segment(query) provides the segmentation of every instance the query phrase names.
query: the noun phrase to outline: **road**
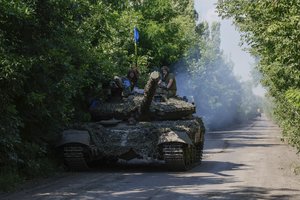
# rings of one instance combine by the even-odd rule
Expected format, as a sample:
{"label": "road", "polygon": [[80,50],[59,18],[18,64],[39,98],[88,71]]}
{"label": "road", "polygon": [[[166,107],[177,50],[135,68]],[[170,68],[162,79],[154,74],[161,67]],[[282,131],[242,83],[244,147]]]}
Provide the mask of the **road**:
{"label": "road", "polygon": [[37,200],[44,199],[49,200],[60,199],[75,200],[79,199],[86,200],[102,199],[111,200],[120,199],[163,200],[167,199],[178,200],[223,199],[277,199],[281,200],[286,199],[300,199],[300,177],[299,173],[300,159],[295,150],[280,141],[280,132],[279,128],[266,118],[262,117],[248,124],[225,131],[210,132],[206,134],[205,149],[204,158],[202,164],[187,172],[169,172],[158,164],[129,164],[118,166],[105,167],[91,172],[79,173],[65,173],[24,187],[23,190],[10,194],[1,195],[0,199],[15,200]]}

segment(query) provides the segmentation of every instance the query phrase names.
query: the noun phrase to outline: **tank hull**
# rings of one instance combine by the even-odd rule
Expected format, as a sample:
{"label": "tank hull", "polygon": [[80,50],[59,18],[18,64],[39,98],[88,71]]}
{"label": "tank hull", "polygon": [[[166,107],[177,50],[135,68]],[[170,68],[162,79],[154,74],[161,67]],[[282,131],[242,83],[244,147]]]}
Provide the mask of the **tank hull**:
{"label": "tank hull", "polygon": [[[136,158],[149,160],[150,159],[163,160],[171,170],[186,170],[191,166],[201,161],[204,138],[204,127],[200,118],[194,118],[187,120],[161,121],[141,122],[134,125],[128,125],[124,123],[120,123],[115,126],[105,126],[100,123],[88,123],[76,127],[77,130],[81,130],[89,134],[90,141],[89,145],[71,142],[69,144],[67,141],[62,144],[70,149],[70,145],[76,146],[80,145],[85,153],[80,154],[77,152],[73,155],[86,155],[80,157],[80,163],[84,159],[87,164],[81,164],[81,166],[87,166],[94,161],[101,159],[115,160],[117,159],[130,160]],[[72,163],[67,162],[72,157],[71,154],[65,156],[65,161],[71,169],[78,170],[78,164],[74,167]],[[64,132],[70,135],[71,130],[67,130]],[[74,131],[74,138],[78,132]]]}

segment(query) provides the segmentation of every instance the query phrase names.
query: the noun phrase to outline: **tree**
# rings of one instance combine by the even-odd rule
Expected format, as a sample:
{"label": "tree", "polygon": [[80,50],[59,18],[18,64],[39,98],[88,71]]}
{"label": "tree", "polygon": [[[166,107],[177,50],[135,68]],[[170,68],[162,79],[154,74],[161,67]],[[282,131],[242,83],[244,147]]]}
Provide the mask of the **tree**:
{"label": "tree", "polygon": [[272,0],[260,1],[248,1],[244,0],[238,1],[229,0],[225,1],[219,1],[218,10],[223,17],[232,18],[237,26],[243,34],[243,40],[248,44],[253,55],[259,58],[259,64],[257,67],[262,75],[262,83],[268,90],[269,95],[274,98],[274,110],[275,116],[282,127],[284,135],[290,143],[296,146],[300,151],[300,141],[299,126],[300,118],[299,114],[300,84],[299,56],[300,34],[298,30],[299,20],[300,22],[299,14],[300,6],[298,1],[276,1]]}
{"label": "tree", "polygon": [[[62,129],[69,124],[76,122],[90,120],[87,111],[90,97],[103,96],[102,86],[115,75],[125,74],[133,62],[134,58],[134,49],[132,33],[134,25],[139,27],[141,37],[139,45],[139,57],[138,62],[140,70],[146,74],[152,67],[165,63],[170,64],[183,56],[194,40],[194,17],[193,2],[189,0],[138,1],[128,0],[123,1],[57,0],[48,1],[44,0],[26,0],[22,1],[14,0],[3,0],[0,4],[0,103],[1,114],[0,119],[0,172],[6,172],[5,168],[11,171],[13,176],[31,177],[43,174],[50,165],[49,154],[53,149],[56,139]],[[0,176],[0,187],[7,179]]]}

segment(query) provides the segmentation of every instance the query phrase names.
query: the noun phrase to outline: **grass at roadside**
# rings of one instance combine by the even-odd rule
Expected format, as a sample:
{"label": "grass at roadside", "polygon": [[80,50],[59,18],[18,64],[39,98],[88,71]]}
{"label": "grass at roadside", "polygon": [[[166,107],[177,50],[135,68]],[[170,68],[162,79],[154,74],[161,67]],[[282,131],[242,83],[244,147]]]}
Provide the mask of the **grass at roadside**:
{"label": "grass at roadside", "polygon": [[0,191],[6,192],[14,190],[18,185],[24,182],[24,178],[22,178],[16,170],[12,169],[3,168],[1,169],[0,178]]}
{"label": "grass at roadside", "polygon": [[24,164],[17,166],[19,167],[13,166],[6,166],[0,167],[0,192],[8,192],[16,190],[18,187],[27,182],[30,181],[41,178],[45,178],[50,176],[60,171],[62,171],[62,168],[57,164],[55,160],[51,160],[47,158],[43,158],[36,161],[31,160]]}

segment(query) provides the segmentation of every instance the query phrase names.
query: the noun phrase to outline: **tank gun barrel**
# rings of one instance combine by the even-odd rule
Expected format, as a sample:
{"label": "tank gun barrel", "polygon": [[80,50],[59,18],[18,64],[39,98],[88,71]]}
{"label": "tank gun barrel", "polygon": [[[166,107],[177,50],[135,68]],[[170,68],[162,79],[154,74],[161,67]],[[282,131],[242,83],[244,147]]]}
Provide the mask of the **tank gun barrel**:
{"label": "tank gun barrel", "polygon": [[155,71],[151,73],[148,81],[144,89],[144,96],[140,106],[139,113],[140,111],[140,117],[146,116],[144,115],[149,112],[149,110],[151,103],[156,91],[157,85],[158,87],[158,82],[160,77],[159,72]]}

